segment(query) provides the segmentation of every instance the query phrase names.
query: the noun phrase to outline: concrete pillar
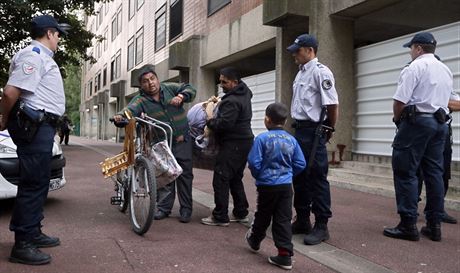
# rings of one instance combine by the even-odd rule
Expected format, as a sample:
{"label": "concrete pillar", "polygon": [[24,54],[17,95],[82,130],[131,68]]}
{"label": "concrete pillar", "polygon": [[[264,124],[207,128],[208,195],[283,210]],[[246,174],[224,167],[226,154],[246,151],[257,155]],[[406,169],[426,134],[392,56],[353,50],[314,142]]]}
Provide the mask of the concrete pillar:
{"label": "concrete pillar", "polygon": [[319,45],[318,52],[318,57],[319,61],[329,67],[334,74],[336,82],[336,87],[339,97],[339,119],[336,128],[336,132],[328,147],[330,151],[337,150],[336,144],[346,144],[344,160],[351,160],[352,136],[354,115],[356,111],[356,93],[354,89],[354,58],[353,35],[353,22],[346,20],[331,17],[329,13],[332,8],[332,0],[325,1],[311,1],[310,19],[309,32],[317,37]]}
{"label": "concrete pillar", "polygon": [[[285,49],[292,44],[298,35],[307,32],[308,28],[308,21],[306,20],[304,25],[286,26],[277,28],[276,43],[276,62],[275,67],[276,67],[275,98],[276,102],[280,102],[286,104],[290,109],[292,96],[292,84],[298,71],[298,67],[295,63],[294,59],[291,54]],[[290,118],[287,123],[286,129],[291,130],[290,125],[292,121]]]}

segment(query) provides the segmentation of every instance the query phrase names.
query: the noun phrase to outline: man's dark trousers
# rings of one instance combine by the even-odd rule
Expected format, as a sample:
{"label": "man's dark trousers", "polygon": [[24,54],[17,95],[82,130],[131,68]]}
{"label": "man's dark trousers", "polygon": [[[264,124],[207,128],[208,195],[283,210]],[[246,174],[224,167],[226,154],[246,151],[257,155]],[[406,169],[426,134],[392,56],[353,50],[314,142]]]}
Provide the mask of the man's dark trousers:
{"label": "man's dark trousers", "polygon": [[41,222],[44,218],[43,213],[43,207],[48,194],[50,179],[50,168],[52,156],[52,149],[54,140],[55,128],[44,122],[40,127],[34,139],[29,143],[21,139],[21,135],[18,129],[16,117],[12,117],[8,123],[8,130],[13,140],[17,147],[17,152],[19,161],[20,175],[20,179],[12,217],[10,224],[10,230],[15,232],[15,241],[29,241],[34,237],[40,233],[41,226]]}
{"label": "man's dark trousers", "polygon": [[427,197],[427,201],[425,211],[427,221],[434,223],[440,223],[444,209],[443,165],[443,156],[444,144],[447,132],[447,125],[444,123],[440,123],[433,117],[423,117],[417,116],[413,121],[405,120],[401,122],[393,143],[392,165],[393,169],[398,213],[400,214],[401,220],[404,224],[411,225],[416,224],[417,218],[418,185],[417,168],[422,167],[424,174]]}
{"label": "man's dark trousers", "polygon": [[173,143],[172,152],[178,163],[182,167],[183,171],[181,175],[173,182],[158,191],[159,202],[158,205],[158,209],[169,215],[173,207],[175,198],[176,186],[177,184],[177,189],[180,208],[180,214],[184,216],[190,216],[192,213],[193,204],[192,195],[193,169],[192,158],[192,145],[190,137],[185,137],[184,141],[176,143]]}
{"label": "man's dark trousers", "polygon": [[291,222],[292,216],[292,184],[282,184],[284,185],[268,186],[257,186],[257,206],[252,227],[252,238],[259,243],[265,238],[267,229],[272,221],[272,232],[275,245],[278,249],[282,248],[288,250],[291,256],[293,255],[292,232]]}
{"label": "man's dark trousers", "polygon": [[330,186],[327,180],[328,166],[328,162],[326,146],[326,138],[324,134],[320,137],[315,153],[314,162],[308,162],[314,141],[316,128],[314,126],[297,128],[296,127],[295,136],[302,150],[308,165],[312,164],[309,176],[306,172],[306,169],[298,175],[294,177],[293,186],[294,184],[294,205],[299,221],[305,221],[300,218],[308,218],[311,211],[315,216],[316,223],[327,223],[329,218],[332,216],[331,207]]}
{"label": "man's dark trousers", "polygon": [[229,190],[233,198],[233,203],[234,207],[233,211],[233,215],[238,218],[245,218],[248,214],[248,209],[249,205],[246,196],[242,180],[247,161],[247,157],[251,148],[254,140],[252,139],[230,140],[226,140],[221,143],[217,157],[214,169],[213,183],[215,207],[212,213],[215,220],[222,222],[229,222],[228,210],[229,202]]}

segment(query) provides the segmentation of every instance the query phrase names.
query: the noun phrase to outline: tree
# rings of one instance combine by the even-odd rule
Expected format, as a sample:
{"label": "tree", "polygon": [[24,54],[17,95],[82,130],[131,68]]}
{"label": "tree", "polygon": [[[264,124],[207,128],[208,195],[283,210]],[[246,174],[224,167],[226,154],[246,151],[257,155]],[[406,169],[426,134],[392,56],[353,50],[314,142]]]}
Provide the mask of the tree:
{"label": "tree", "polygon": [[66,112],[72,123],[77,128],[79,128],[80,120],[80,115],[79,110],[81,90],[81,70],[80,66],[74,65],[67,65],[65,69],[67,76],[64,81],[64,85],[66,101]]}
{"label": "tree", "polygon": [[[10,59],[19,49],[25,47],[30,40],[29,36],[30,22],[33,17],[42,14],[48,14],[52,15],[61,23],[68,23],[72,28],[67,36],[61,40],[59,51],[55,54],[55,59],[60,68],[69,65],[81,66],[83,61],[94,61],[94,59],[86,54],[86,49],[92,46],[92,40],[97,39],[101,40],[101,37],[97,37],[90,32],[85,30],[81,16],[79,16],[82,12],[88,14],[94,14],[94,3],[99,2],[107,2],[111,0],[0,0],[0,86],[3,87],[7,82]],[[62,76],[66,76],[65,72]]]}

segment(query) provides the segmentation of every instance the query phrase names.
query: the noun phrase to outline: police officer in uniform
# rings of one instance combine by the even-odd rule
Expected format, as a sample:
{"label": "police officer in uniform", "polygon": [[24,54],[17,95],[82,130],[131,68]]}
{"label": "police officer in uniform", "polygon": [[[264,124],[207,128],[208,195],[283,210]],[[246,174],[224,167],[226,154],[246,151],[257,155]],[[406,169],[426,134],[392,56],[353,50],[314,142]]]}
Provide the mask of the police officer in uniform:
{"label": "police officer in uniform", "polygon": [[448,67],[434,57],[436,41],[432,34],[427,32],[422,32],[415,35],[404,47],[409,47],[412,62],[402,70],[395,95],[393,96],[394,102],[393,106],[394,120],[398,128],[393,144],[392,162],[398,214],[400,215],[400,222],[395,228],[384,228],[384,235],[389,237],[414,241],[419,240],[419,233],[416,225],[417,217],[418,183],[417,173],[418,166],[422,168],[425,180],[427,199],[425,214],[427,225],[421,228],[421,233],[434,241],[441,241],[441,221],[444,209],[443,162],[443,152],[447,131],[446,116],[448,112],[448,104],[453,84],[453,76]]}
{"label": "police officer in uniform", "polygon": [[[308,245],[315,245],[330,238],[327,226],[328,220],[332,215],[331,209],[330,186],[327,180],[328,166],[326,143],[331,138],[338,116],[338,97],[334,77],[330,69],[319,62],[316,56],[318,47],[318,43],[314,35],[304,34],[298,37],[292,45],[286,49],[293,54],[299,69],[293,84],[293,92],[291,108],[291,115],[294,120],[295,136],[301,147],[308,164],[311,165],[309,170],[305,170],[294,178],[294,207],[298,216],[292,226],[293,234],[305,234],[304,243]],[[320,134],[316,134],[318,128],[321,124],[326,125],[331,129]],[[312,230],[310,220],[310,214],[311,210],[315,216],[315,224]],[[309,158],[313,158],[313,162],[308,162]],[[322,116],[326,120],[321,120]]]}
{"label": "police officer in uniform", "polygon": [[52,16],[44,15],[33,18],[31,26],[31,36],[33,40],[30,45],[20,51],[13,57],[10,68],[9,79],[5,88],[0,105],[2,117],[0,125],[0,131],[7,128],[17,148],[21,176],[10,226],[10,230],[15,232],[15,243],[11,252],[10,261],[32,265],[45,264],[51,262],[51,256],[42,252],[37,248],[57,246],[61,243],[58,238],[47,236],[42,232],[43,206],[48,194],[53,143],[58,119],[65,112],[65,99],[63,83],[59,68],[53,58],[61,35],[66,33],[68,25],[58,23]]}

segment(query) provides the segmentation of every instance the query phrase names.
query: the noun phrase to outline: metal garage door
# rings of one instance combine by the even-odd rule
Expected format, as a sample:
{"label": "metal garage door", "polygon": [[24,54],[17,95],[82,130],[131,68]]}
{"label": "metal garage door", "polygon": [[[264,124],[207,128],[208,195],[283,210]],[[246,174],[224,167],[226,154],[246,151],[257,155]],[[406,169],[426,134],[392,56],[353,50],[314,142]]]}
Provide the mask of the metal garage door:
{"label": "metal garage door", "polygon": [[[271,103],[275,102],[275,70],[242,78],[242,81],[246,83],[249,88],[253,92],[252,105],[253,116],[251,121],[251,125],[255,136],[266,130],[264,123],[265,112],[265,108]],[[218,88],[218,93],[221,98],[224,94],[220,86]]]}
{"label": "metal garage door", "polygon": [[[395,132],[395,127],[392,121],[392,114],[393,96],[396,89],[400,71],[410,60],[409,49],[401,47],[404,43],[410,40],[413,34],[411,34],[357,49],[355,53],[356,57],[355,69],[356,73],[357,111],[354,123],[353,138],[353,152],[358,154],[381,155],[391,155],[391,145]],[[436,53],[451,70],[454,76],[454,90],[460,94],[460,22],[450,24],[428,30],[433,33],[438,42]],[[460,161],[460,114],[455,112],[453,125],[454,135],[454,149],[453,160]]]}

